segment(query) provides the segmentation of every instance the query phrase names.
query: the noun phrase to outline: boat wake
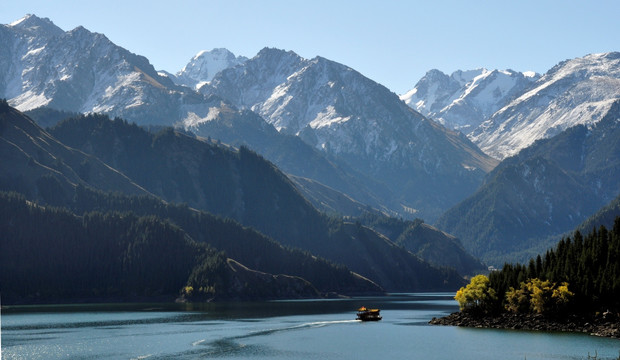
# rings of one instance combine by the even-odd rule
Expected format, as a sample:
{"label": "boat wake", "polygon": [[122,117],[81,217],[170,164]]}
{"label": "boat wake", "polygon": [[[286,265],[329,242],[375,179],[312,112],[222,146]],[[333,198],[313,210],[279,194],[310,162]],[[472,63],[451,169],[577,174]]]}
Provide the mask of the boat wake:
{"label": "boat wake", "polygon": [[241,340],[257,337],[273,335],[277,333],[323,327],[338,324],[356,323],[360,320],[335,320],[333,321],[328,321],[308,322],[295,325],[275,328],[252,331],[242,335],[232,336],[214,340],[203,339],[192,343],[193,347],[201,347],[207,351],[202,354],[216,355],[220,356],[224,354],[230,355],[251,352],[260,352],[264,354],[269,351],[266,347],[259,345],[254,345],[246,344]]}
{"label": "boat wake", "polygon": [[354,323],[359,321],[357,320],[336,320],[330,321],[309,322],[291,326],[260,330],[250,332],[244,335],[235,336],[228,339],[242,339],[254,337],[261,336],[271,335],[276,333],[309,328],[315,328],[322,327],[330,325],[339,324]]}

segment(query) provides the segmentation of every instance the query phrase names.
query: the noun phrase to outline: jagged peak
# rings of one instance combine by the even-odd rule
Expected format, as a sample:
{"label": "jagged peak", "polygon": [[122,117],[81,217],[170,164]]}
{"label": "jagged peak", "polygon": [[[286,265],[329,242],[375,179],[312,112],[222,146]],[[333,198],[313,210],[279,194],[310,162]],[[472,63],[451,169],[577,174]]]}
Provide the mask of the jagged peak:
{"label": "jagged peak", "polygon": [[72,30],[67,33],[74,35],[80,35],[93,36],[102,37],[106,38],[105,35],[99,33],[93,32],[82,26],[81,25],[76,27]]}
{"label": "jagged peak", "polygon": [[423,78],[446,77],[448,75],[438,69],[432,69],[428,71],[427,71]]}
{"label": "jagged peak", "polygon": [[290,50],[286,50],[275,48],[265,47],[259,51],[255,58],[262,58],[271,59],[288,57],[291,58],[302,59],[302,57]]}
{"label": "jagged peak", "polygon": [[202,50],[197,53],[192,59],[193,60],[197,60],[204,57],[211,55],[212,56],[216,56],[222,58],[222,57],[227,58],[233,58],[233,60],[236,56],[232,52],[225,48],[214,48],[211,50]]}
{"label": "jagged peak", "polygon": [[53,23],[49,18],[42,18],[37,16],[33,14],[28,14],[23,17],[9,24],[8,27],[18,31],[24,32],[32,35],[43,36],[55,36],[63,33],[64,31]]}
{"label": "jagged peak", "polygon": [[53,23],[49,18],[41,18],[33,14],[26,14],[25,16],[9,24],[10,27],[29,27],[35,25],[35,26],[42,23],[50,24],[54,24]]}
{"label": "jagged peak", "polygon": [[457,70],[451,74],[451,78],[458,82],[462,86],[469,83],[477,77],[481,75],[488,74],[490,71],[485,68],[477,68],[479,69],[468,70],[462,71],[464,70]]}

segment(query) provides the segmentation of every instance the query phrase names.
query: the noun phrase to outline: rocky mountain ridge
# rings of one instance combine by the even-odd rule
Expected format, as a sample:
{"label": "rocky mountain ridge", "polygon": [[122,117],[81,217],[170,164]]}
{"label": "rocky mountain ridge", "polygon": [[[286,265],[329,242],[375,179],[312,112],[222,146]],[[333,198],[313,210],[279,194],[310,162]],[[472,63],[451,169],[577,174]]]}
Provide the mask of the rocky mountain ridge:
{"label": "rocky mountain ridge", "polygon": [[[460,134],[443,128],[407,107],[389,90],[348,67],[323,58],[303,59],[294,53],[275,49],[265,49],[252,59],[219,72],[210,82],[208,78],[196,79],[196,84],[203,83],[199,93],[188,87],[175,84],[172,77],[156,71],[146,58],[134,54],[111,43],[104,35],[93,33],[81,27],[64,33],[49,20],[28,16],[21,21],[1,27],[0,40],[10,51],[0,55],[0,97],[7,98],[10,104],[23,111],[45,106],[59,110],[83,113],[104,113],[144,125],[166,125],[181,124],[190,130],[215,118],[223,111],[241,112],[247,110],[256,112],[282,133],[297,136],[326,156],[332,156],[352,168],[397,191],[386,206],[396,213],[405,216],[420,216],[432,220],[449,207],[462,199],[479,185],[483,176],[497,163]],[[186,73],[199,66],[187,66]],[[374,197],[382,190],[376,189]]]}
{"label": "rocky mountain ridge", "polygon": [[482,69],[469,71],[458,71],[449,76],[437,70],[430,70],[412,90],[400,97],[408,105],[435,120],[449,127],[456,128],[464,133],[487,154],[501,160],[516,154],[521,150],[531,145],[537,140],[552,137],[575,125],[596,123],[605,115],[613,102],[620,98],[620,54],[615,52],[587,55],[561,62],[541,76],[537,74]]}
{"label": "rocky mountain ridge", "polygon": [[518,151],[534,143],[536,139],[550,138],[571,127],[580,124],[593,124],[599,121],[608,111],[613,103],[620,98],[620,52],[593,54],[559,63],[534,83],[530,88],[486,120],[469,137],[488,154],[501,159],[518,153]]}
{"label": "rocky mountain ridge", "polygon": [[469,71],[456,71],[449,76],[438,70],[430,70],[416,85],[413,89],[400,96],[401,100],[424,115],[437,121],[449,128],[459,130],[467,135],[482,122],[493,114],[540,77],[540,75],[530,72],[523,73],[510,70],[488,70],[483,68]]}
{"label": "rocky mountain ridge", "polygon": [[54,25],[50,20],[29,15],[18,21],[0,27],[0,43],[5,50],[0,55],[0,97],[8,99],[10,104],[20,110],[24,111],[46,106],[59,110],[84,113],[105,113],[145,124],[171,124],[196,114],[200,116],[207,115],[211,103],[219,103],[220,99],[207,99],[188,88],[176,85],[170,78],[160,75],[146,58],[132,53],[114,44],[102,34],[93,33],[81,26],[66,32]]}
{"label": "rocky mountain ridge", "polygon": [[[305,59],[290,51],[265,48],[255,57],[238,66],[224,70],[217,75],[210,84],[199,89],[202,93],[226,99],[241,109],[253,110],[282,133],[298,136],[319,151],[339,159],[354,168],[397,190],[396,196],[402,204],[401,213],[405,207],[419,212],[420,216],[434,218],[446,207],[477,187],[482,176],[495,166],[496,162],[482,153],[464,137],[457,132],[447,130],[407,107],[394,93],[350,68],[323,58]],[[189,127],[197,127],[213,118],[185,124]],[[197,131],[200,135],[207,136],[206,132]],[[421,187],[427,187],[423,193]]]}

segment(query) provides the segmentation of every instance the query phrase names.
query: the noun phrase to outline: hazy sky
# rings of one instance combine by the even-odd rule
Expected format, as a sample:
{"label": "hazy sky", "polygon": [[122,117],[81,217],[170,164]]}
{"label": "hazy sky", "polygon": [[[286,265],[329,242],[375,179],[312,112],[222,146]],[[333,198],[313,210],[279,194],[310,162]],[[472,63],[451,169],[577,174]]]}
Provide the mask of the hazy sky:
{"label": "hazy sky", "polygon": [[29,13],[48,18],[65,31],[81,25],[93,32],[103,33],[115,43],[135,53],[146,56],[157,69],[176,73],[200,50],[224,47],[236,54],[252,57],[263,47],[273,47],[293,51],[306,58],[321,56],[347,65],[400,94],[410,89],[429,70],[435,68],[447,73],[483,67],[543,73],[560,61],[598,52],[620,51],[620,0],[558,1],[554,0],[514,1],[493,0],[357,1],[319,0],[305,1],[283,0],[219,0],[215,1],[165,0],[138,1],[126,0],[0,0],[0,23],[8,24]]}

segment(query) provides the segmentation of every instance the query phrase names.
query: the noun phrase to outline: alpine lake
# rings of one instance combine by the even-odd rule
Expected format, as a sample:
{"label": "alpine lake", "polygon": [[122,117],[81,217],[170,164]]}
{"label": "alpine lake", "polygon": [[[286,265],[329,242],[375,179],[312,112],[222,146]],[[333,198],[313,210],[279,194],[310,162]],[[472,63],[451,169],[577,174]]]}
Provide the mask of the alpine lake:
{"label": "alpine lake", "polygon": [[[3,359],[268,359],[455,359],[461,360],[508,359],[617,359],[620,353],[620,341],[586,334],[467,328],[428,325],[429,320],[459,310],[452,293],[410,293],[385,296],[331,300],[306,300],[234,303],[176,304],[106,304],[27,306],[3,306],[1,317],[1,355]],[[375,322],[356,321],[356,310],[362,306],[381,309],[382,320]]]}

